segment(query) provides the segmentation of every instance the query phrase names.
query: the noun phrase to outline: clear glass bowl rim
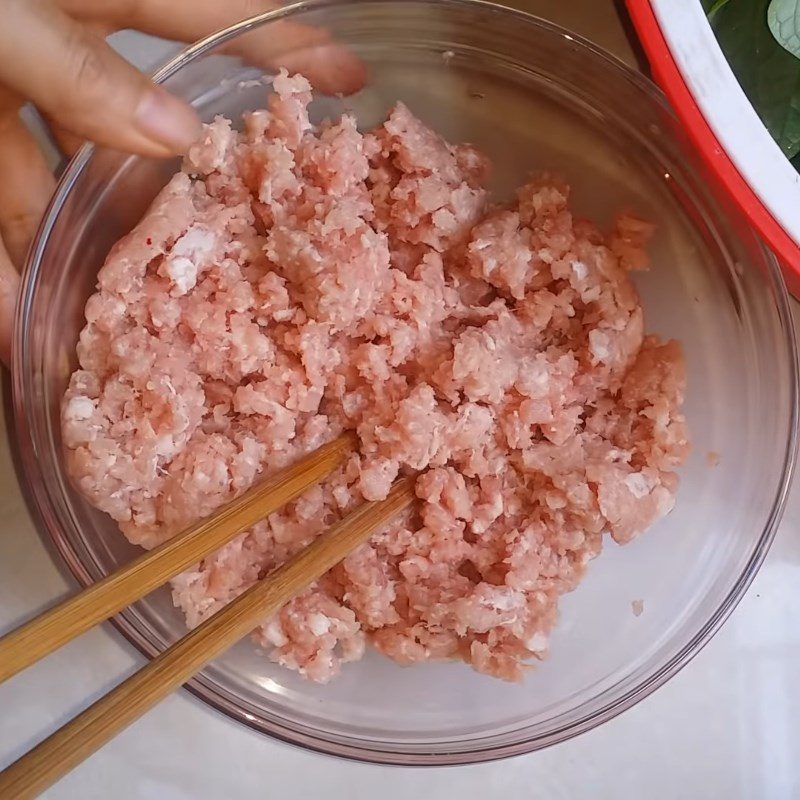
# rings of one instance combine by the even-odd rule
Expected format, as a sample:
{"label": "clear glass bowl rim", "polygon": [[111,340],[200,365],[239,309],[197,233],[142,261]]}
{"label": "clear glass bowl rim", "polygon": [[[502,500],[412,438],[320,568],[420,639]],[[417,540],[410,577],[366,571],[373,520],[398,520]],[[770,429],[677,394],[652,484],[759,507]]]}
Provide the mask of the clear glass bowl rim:
{"label": "clear glass bowl rim", "polygon": [[[751,557],[730,592],[692,639],[671,659],[629,691],[594,712],[570,724],[531,739],[460,753],[402,753],[337,742],[311,731],[302,731],[244,713],[237,703],[224,696],[200,674],[184,685],[196,697],[238,722],[280,740],[326,754],[360,761],[401,766],[439,766],[478,763],[519,755],[559,743],[597,727],[643,700],[688,664],[714,636],[742,598],[764,560],[775,537],[789,493],[797,455],[798,407],[798,354],[788,293],[776,258],[765,247],[768,272],[765,277],[772,290],[789,357],[791,415],[781,480],[777,486],[771,512]],[[29,420],[34,417],[23,367],[28,357],[28,342],[24,333],[26,316],[30,308],[45,247],[58,214],[93,153],[93,145],[85,144],[66,166],[29,251],[22,277],[14,329],[12,356],[11,407],[16,437],[10,437],[20,485],[40,534],[50,550],[53,546],[80,586],[90,585],[92,578],[58,530],[50,512],[34,448],[19,446],[23,442],[32,442]],[[251,17],[196,42],[174,56],[151,75],[156,83],[164,82],[183,67],[234,38],[264,24],[295,17],[307,11],[330,9],[352,4],[353,0],[304,0]],[[584,38],[532,14],[484,0],[424,0],[430,4],[445,7],[483,9],[517,18],[521,23],[569,37],[574,45],[581,46],[609,67],[622,72],[670,116],[675,118],[663,94],[651,81],[614,56]],[[122,613],[110,620],[120,633],[149,660],[158,653]],[[361,4],[391,5],[403,0],[356,0]]]}

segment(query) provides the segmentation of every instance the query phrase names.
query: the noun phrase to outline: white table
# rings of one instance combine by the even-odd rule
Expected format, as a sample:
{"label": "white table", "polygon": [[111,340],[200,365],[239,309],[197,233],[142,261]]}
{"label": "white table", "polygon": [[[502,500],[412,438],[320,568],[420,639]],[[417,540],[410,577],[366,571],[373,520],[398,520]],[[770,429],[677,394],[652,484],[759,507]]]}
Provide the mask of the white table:
{"label": "white table", "polygon": [[[411,796],[434,800],[449,798],[566,798],[674,800],[678,798],[758,798],[762,800],[800,798],[800,490],[795,489],[772,551],[749,593],[714,640],[678,676],[638,706],[596,730],[564,744],[527,756],[481,766],[437,769],[387,768],[332,759],[274,741],[233,723],[184,692],[173,695],[49,791],[46,798],[94,800],[220,800],[224,798],[331,798],[397,800]],[[0,687],[0,766],[10,761],[140,665],[142,659],[110,625],[95,630]],[[18,489],[8,449],[0,444],[0,631],[73,590],[74,584],[53,562],[35,530]],[[593,0],[558,4],[544,0],[517,0],[573,27],[632,61],[612,3]],[[116,44],[138,64],[146,66],[162,52],[160,45],[123,34]],[[4,442],[6,421],[0,415],[0,443]]]}

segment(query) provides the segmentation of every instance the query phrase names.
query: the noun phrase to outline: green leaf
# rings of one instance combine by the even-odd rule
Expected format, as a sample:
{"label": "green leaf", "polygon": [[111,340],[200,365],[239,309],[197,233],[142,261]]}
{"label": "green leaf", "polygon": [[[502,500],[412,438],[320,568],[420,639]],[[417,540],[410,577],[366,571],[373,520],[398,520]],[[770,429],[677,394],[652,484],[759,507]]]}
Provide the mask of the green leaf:
{"label": "green leaf", "polygon": [[767,128],[787,156],[791,158],[800,153],[800,61],[778,44],[767,23],[767,13],[770,0],[729,0],[717,8],[710,20],[720,44],[740,84]]}
{"label": "green leaf", "polygon": [[728,0],[703,0],[703,6],[709,19],[713,21],[714,16],[730,1]]}
{"label": "green leaf", "polygon": [[773,36],[782,47],[796,57],[800,57],[800,2],[796,0],[772,0],[768,9],[768,25]]}

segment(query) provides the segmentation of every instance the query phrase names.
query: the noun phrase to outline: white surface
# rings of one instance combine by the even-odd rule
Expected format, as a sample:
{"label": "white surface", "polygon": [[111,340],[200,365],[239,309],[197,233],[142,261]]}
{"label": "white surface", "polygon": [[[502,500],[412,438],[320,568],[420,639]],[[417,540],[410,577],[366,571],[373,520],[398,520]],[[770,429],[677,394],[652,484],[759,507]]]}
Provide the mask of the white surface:
{"label": "white surface", "polygon": [[741,88],[718,44],[699,0],[650,0],[661,30],[686,84],[716,137],[749,185],[770,213],[796,243],[800,243],[800,216],[795,212],[800,205],[800,175],[788,161],[763,124]]}
{"label": "white surface", "polygon": [[[52,800],[204,800],[273,798],[350,800],[418,798],[437,800],[453,797],[557,800],[565,798],[674,800],[678,798],[711,798],[779,800],[800,797],[800,687],[797,677],[800,652],[800,489],[796,490],[776,542],[752,589],[721,632],[685,670],[643,703],[595,731],[551,749],[506,761],[473,767],[430,769],[386,768],[336,760],[276,742],[238,726],[183,692],[176,693],[44,795]],[[141,664],[138,654],[109,626],[95,630],[0,687],[0,766],[9,762]],[[58,570],[34,529],[16,485],[0,413],[0,616],[1,632],[72,590],[75,585]],[[619,30],[605,31],[594,37],[611,47],[625,41]],[[584,10],[598,8],[594,0],[587,0]]]}

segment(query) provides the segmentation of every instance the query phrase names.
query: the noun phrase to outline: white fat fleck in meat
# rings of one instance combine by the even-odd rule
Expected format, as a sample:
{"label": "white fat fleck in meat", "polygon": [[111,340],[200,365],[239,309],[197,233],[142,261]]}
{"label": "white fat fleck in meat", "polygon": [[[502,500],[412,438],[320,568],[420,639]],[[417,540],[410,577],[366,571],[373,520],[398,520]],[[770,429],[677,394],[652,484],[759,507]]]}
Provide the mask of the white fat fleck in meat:
{"label": "white fat fleck in meat", "polygon": [[204,267],[215,249],[217,238],[215,233],[200,226],[192,226],[184,235],[177,240],[170,253],[165,260],[162,271],[173,283],[172,296],[182,296],[189,292],[196,284],[200,270]]}
{"label": "white fat fleck in meat", "polygon": [[541,632],[536,632],[525,642],[525,646],[531,651],[535,653],[543,653],[548,649],[549,639],[547,635]]}
{"label": "white fat fleck in meat", "polygon": [[553,252],[547,248],[542,248],[537,252],[537,256],[546,264],[552,264],[554,260]]}
{"label": "white fat fleck in meat", "polygon": [[590,331],[589,336],[589,348],[592,355],[597,362],[602,362],[607,361],[611,353],[609,347],[610,341],[608,335],[601,331],[595,329]]}
{"label": "white fat fleck in meat", "polygon": [[638,499],[640,499],[646,496],[650,493],[650,485],[648,479],[641,473],[633,473],[626,476],[624,480],[626,485],[632,494]]}
{"label": "white fat fleck in meat", "polygon": [[518,593],[508,591],[506,592],[494,592],[491,597],[484,598],[483,601],[487,607],[493,608],[499,611],[508,611],[520,605],[521,599]]}
{"label": "white fat fleck in meat", "polygon": [[584,262],[578,260],[574,260],[571,265],[574,273],[579,281],[585,280],[588,274],[588,268]]}
{"label": "white fat fleck in meat", "polygon": [[95,403],[91,398],[83,396],[74,396],[65,404],[64,415],[65,420],[82,421],[89,419],[94,414],[95,408]]}
{"label": "white fat fleck in meat", "polygon": [[278,618],[273,618],[261,627],[261,632],[265,639],[271,644],[280,647],[288,643],[289,639],[286,635]]}
{"label": "white fat fleck in meat", "polygon": [[310,629],[313,634],[317,636],[322,636],[330,630],[330,619],[321,613],[315,613],[309,616],[308,623]]}
{"label": "white fat fleck in meat", "polygon": [[174,288],[172,292],[173,296],[182,296],[192,289],[196,284],[198,272],[197,264],[187,257],[172,257],[167,260],[166,271],[167,275],[174,284]]}

